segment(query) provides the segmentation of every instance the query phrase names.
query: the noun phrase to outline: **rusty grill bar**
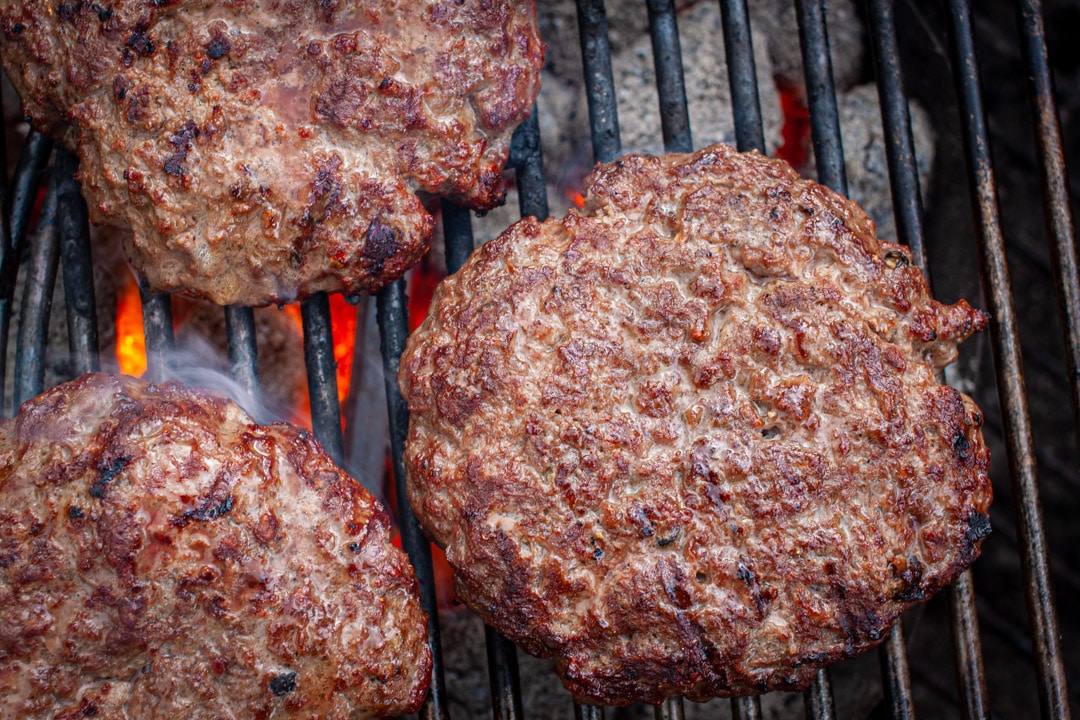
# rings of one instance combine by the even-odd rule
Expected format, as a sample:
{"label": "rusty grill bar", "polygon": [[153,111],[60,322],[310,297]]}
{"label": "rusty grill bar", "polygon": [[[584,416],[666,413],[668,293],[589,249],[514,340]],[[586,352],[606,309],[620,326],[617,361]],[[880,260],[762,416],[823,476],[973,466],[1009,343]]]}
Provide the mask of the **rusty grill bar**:
{"label": "rusty grill bar", "polygon": [[1021,47],[1027,72],[1029,98],[1036,127],[1035,134],[1047,227],[1049,231],[1053,274],[1062,313],[1063,334],[1066,340],[1067,357],[1075,428],[1080,446],[1080,276],[1074,220],[1068,196],[1068,179],[1062,144],[1061,129],[1048,60],[1041,0],[1021,0],[1017,9],[1022,32]]}
{"label": "rusty grill bar", "polygon": [[1014,499],[1017,505],[1017,522],[1021,536],[1020,549],[1027,585],[1027,599],[1037,658],[1035,668],[1040,687],[1040,704],[1043,718],[1066,718],[1070,716],[1059,633],[1051,583],[1041,504],[1039,497],[1034,445],[1023,379],[1018,330],[1000,221],[997,195],[979,79],[970,11],[966,0],[949,0],[950,34],[954,73],[962,110],[961,115],[972,200],[978,222],[976,226],[984,293],[992,315],[990,329]]}
{"label": "rusty grill bar", "polygon": [[[1018,526],[1015,540],[1023,561],[1041,711],[1044,718],[1069,718],[1069,704],[1038,489],[1034,444],[1024,388],[1018,334],[1001,229],[968,0],[948,0],[949,40],[958,95],[986,299],[992,314],[992,343]],[[26,253],[24,246],[32,208],[53,148],[48,138],[29,132],[11,184],[0,183],[0,315],[0,348],[6,349],[19,261],[27,253],[27,278],[20,308],[14,383],[15,404],[43,391],[47,328],[57,270],[62,256],[73,375],[97,369],[100,364],[86,208],[72,176],[76,160],[66,151],[56,151],[37,228]],[[1080,276],[1060,129],[1048,64],[1041,3],[1037,0],[1016,0],[1022,51],[1027,71],[1054,276],[1060,303],[1077,437],[1080,442]],[[408,308],[403,279],[376,293],[390,428],[391,452],[403,546],[417,571],[434,657],[432,687],[420,717],[449,718],[430,546],[406,499],[402,456],[409,415],[395,380],[408,332]],[[911,128],[891,0],[864,0],[884,127],[891,189],[899,239],[910,247],[917,264],[929,276]],[[826,10],[823,0],[795,0],[819,180],[842,193],[848,190],[829,50]],[[576,0],[594,158],[609,162],[621,153],[606,13],[603,0]],[[340,466],[345,456],[327,296],[321,293],[301,305],[314,434]],[[669,152],[693,149],[675,7],[672,0],[646,0],[656,69],[664,145]],[[765,149],[746,0],[720,0],[738,149]],[[961,713],[968,720],[990,717],[972,575],[969,570],[947,591]],[[509,165],[516,173],[521,214],[547,218],[548,204],[536,111],[514,134]],[[494,718],[524,718],[515,645],[489,628],[485,633]],[[913,718],[915,710],[902,626],[898,622],[880,650],[884,703],[893,718]],[[254,313],[248,307],[225,307],[231,373],[248,391],[259,389]],[[170,297],[142,294],[149,378],[163,378],[174,343]],[[441,203],[448,271],[455,272],[473,249],[470,212],[448,202]],[[803,697],[807,716],[816,720],[836,717],[829,674],[823,670]],[[763,713],[757,697],[732,700],[734,718],[761,718]],[[658,720],[682,720],[682,699],[672,698],[655,709]],[[604,718],[604,708],[575,705],[575,718]],[[1004,623],[989,613],[988,624]],[[0,361],[0,383],[7,368]]]}

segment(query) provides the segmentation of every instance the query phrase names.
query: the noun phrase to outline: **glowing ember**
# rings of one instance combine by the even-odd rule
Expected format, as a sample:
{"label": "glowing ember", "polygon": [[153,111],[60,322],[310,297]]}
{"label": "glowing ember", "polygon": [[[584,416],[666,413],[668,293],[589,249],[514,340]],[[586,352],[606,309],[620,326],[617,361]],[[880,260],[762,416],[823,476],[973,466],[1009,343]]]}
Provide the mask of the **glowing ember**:
{"label": "glowing ember", "polygon": [[416,330],[425,318],[428,310],[436,287],[441,280],[441,276],[424,263],[408,275],[408,308],[410,333]]}
{"label": "glowing ember", "polygon": [[567,196],[571,201],[575,207],[579,208],[583,208],[585,204],[585,201],[583,196],[580,192],[576,191],[567,191]]}
{"label": "glowing ember", "polygon": [[776,149],[776,156],[786,161],[797,170],[801,170],[807,161],[809,150],[810,128],[809,111],[799,92],[794,89],[778,86],[778,91],[784,119],[781,134],[782,144]]}
{"label": "glowing ember", "polygon": [[129,275],[123,290],[118,294],[116,324],[116,356],[120,373],[137,377],[145,373],[147,364],[145,341],[140,293],[135,278]]}
{"label": "glowing ember", "polygon": [[353,359],[357,325],[357,309],[348,303],[342,295],[331,295],[330,300],[331,324],[336,371],[339,402],[343,403],[348,394],[352,372]]}

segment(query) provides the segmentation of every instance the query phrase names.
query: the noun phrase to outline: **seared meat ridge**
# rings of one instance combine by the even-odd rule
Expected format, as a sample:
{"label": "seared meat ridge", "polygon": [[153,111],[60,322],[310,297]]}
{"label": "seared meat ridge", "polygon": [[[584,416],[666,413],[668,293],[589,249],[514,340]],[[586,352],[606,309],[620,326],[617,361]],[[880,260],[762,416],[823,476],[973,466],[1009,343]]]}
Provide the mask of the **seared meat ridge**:
{"label": "seared meat ridge", "polygon": [[853,202],[796,175],[786,163],[716,145],[694,154],[628,157],[596,168],[586,181],[584,210],[542,223],[526,218],[482,249],[438,290],[429,316],[409,341],[398,377],[412,413],[406,455],[410,498],[422,522],[455,567],[459,596],[493,626],[536,655],[555,657],[566,686],[581,700],[612,705],[684,694],[692,699],[805,687],[818,667],[876,645],[903,609],[930,596],[972,562],[987,531],[991,490],[980,413],[968,397],[936,382],[934,372],[955,358],[957,342],[986,325],[986,316],[963,301],[949,307],[935,302],[904,248],[876,239],[872,222]]}
{"label": "seared meat ridge", "polygon": [[255,305],[301,299],[319,291],[370,292],[400,276],[426,249],[433,222],[420,201],[427,194],[443,195],[477,209],[489,209],[503,199],[502,176],[512,130],[528,113],[537,94],[543,54],[533,2],[343,2],[231,0],[121,0],[108,3],[0,0],[0,55],[34,125],[80,153],[81,177],[93,220],[132,230],[124,247],[132,264],[152,290],[187,293],[217,302]]}
{"label": "seared meat ridge", "polygon": [[0,716],[7,718],[214,719],[225,717],[357,719],[416,711],[429,683],[431,660],[416,579],[405,555],[391,544],[387,514],[361,486],[337,469],[309,434],[282,424],[258,426],[233,403],[173,384],[154,386],[131,378],[88,375],[24,403],[17,418],[0,422]]}

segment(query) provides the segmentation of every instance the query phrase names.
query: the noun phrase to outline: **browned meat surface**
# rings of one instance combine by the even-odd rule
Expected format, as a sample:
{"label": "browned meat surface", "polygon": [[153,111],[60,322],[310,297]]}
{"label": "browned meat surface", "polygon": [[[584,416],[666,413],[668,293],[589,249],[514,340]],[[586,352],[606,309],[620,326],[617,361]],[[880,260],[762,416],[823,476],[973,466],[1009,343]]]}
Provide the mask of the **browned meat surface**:
{"label": "browned meat surface", "polygon": [[532,1],[382,0],[372,3],[313,0],[115,0],[108,3],[0,0],[0,57],[34,124],[79,151],[83,184],[94,220],[132,229],[125,248],[132,264],[153,290],[188,293],[222,304],[286,302],[322,291],[354,293],[373,290],[399,277],[426,249],[433,222],[420,201],[427,194],[443,195],[480,210],[490,208],[503,199],[501,172],[507,158],[511,131],[528,113],[537,94],[543,53]]}
{"label": "browned meat surface", "polygon": [[431,661],[416,580],[404,554],[390,543],[387,514],[361,486],[340,472],[308,434],[285,425],[256,426],[234,403],[176,385],[153,386],[131,378],[88,375],[24,403],[16,419],[0,422],[0,717],[142,719],[298,718],[339,720],[397,714],[418,708],[429,682]]}
{"label": "browned meat surface", "polygon": [[795,174],[785,163],[715,145],[692,155],[632,156],[597,168],[586,181],[585,208],[556,221],[523,220],[486,246],[438,290],[430,314],[406,348],[399,380],[412,413],[406,455],[410,496],[425,528],[447,551],[463,601],[529,652],[554,658],[568,688],[580,699],[612,705],[684,694],[692,699],[804,687],[818,667],[876,645],[902,610],[936,592],[977,557],[991,499],[980,413],[969,398],[935,381],[935,371],[954,359],[957,342],[985,326],[986,316],[963,302],[947,307],[934,301],[904,248],[876,239],[870,219],[850,201]]}

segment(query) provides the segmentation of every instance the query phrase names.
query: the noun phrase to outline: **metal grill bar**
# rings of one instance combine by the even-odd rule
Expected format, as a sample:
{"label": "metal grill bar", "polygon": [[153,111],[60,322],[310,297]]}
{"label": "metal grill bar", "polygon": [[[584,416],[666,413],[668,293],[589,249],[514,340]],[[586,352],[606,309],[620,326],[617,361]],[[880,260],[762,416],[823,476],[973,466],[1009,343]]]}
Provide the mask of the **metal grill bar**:
{"label": "metal grill bar", "polygon": [[675,697],[669,698],[655,707],[655,716],[656,720],[684,720],[684,708],[682,698]]}
{"label": "metal grill bar", "polygon": [[581,705],[575,703],[574,708],[575,720],[605,720],[605,709],[599,706]]}
{"label": "metal grill bar", "polygon": [[537,109],[534,104],[531,114],[514,132],[512,136],[509,164],[515,169],[519,196],[519,208],[522,216],[533,216],[540,220],[546,219],[549,215],[549,209],[543,163],[541,139],[537,117]]}
{"label": "metal grill bar", "polygon": [[[647,7],[661,117],[661,123],[665,152],[689,152],[693,149],[675,4],[673,0],[647,0]],[[677,696],[666,700],[656,709],[657,717],[683,717],[683,700]]]}
{"label": "metal grill bar", "polygon": [[907,654],[903,631],[902,622],[898,619],[890,630],[888,635],[879,652],[879,658],[883,682],[883,688],[885,699],[890,709],[892,718],[914,718],[914,705]]}
{"label": "metal grill bar", "polygon": [[847,182],[839,124],[838,112],[829,49],[825,11],[823,0],[797,0],[796,7],[811,126],[811,136],[815,153],[819,182],[843,194],[847,195]]}
{"label": "metal grill bar", "polygon": [[445,242],[447,274],[451,275],[457,272],[469,257],[474,248],[474,239],[470,211],[450,201],[443,199],[441,203],[441,210],[443,230]]}
{"label": "metal grill bar", "polygon": [[30,130],[25,140],[10,188],[11,195],[9,204],[10,238],[16,258],[16,262],[24,240],[36,198],[53,149],[53,141],[34,130]]}
{"label": "metal grill bar", "polygon": [[93,278],[93,261],[89,243],[89,226],[87,208],[74,174],[78,164],[77,158],[66,150],[58,150],[53,170],[59,180],[57,184],[59,224],[69,348],[72,357],[74,377],[100,369],[97,320]]}
{"label": "metal grill bar", "polygon": [[[892,198],[899,240],[911,249],[914,262],[930,282],[922,223],[922,207],[908,104],[903,91],[904,86],[896,35],[894,9],[891,0],[866,0],[871,40],[884,128]],[[951,629],[958,677],[962,698],[961,706],[968,720],[987,717],[988,705],[979,632],[970,571],[966,571],[948,590]],[[909,671],[906,654],[894,651],[903,644],[899,622],[895,628],[900,634],[889,639],[882,656],[882,671],[885,678],[885,694],[895,716],[909,716],[912,712]],[[893,682],[894,676],[900,680],[899,684]]]}
{"label": "metal grill bar", "polygon": [[[513,132],[509,163],[516,169],[519,197],[519,209],[522,217],[531,215],[542,221],[548,218],[549,212],[546,183],[544,178],[542,148],[535,105],[533,111],[528,119]],[[576,717],[591,719],[604,717],[603,707],[581,705],[574,703]]]}
{"label": "metal grill bar", "polygon": [[594,158],[595,162],[610,162],[621,154],[621,141],[619,129],[616,99],[612,71],[607,19],[604,0],[577,0],[577,11],[579,34],[584,66],[584,75],[589,111],[589,118]]}
{"label": "metal grill bar", "polygon": [[691,133],[684,80],[684,76],[674,0],[647,0],[647,4],[658,93],[665,152],[690,152],[692,148]]}
{"label": "metal grill bar", "polygon": [[1005,430],[1007,454],[1021,540],[1020,548],[1026,581],[1026,593],[1036,650],[1035,668],[1040,690],[1040,707],[1044,718],[1068,718],[1070,714],[1066,690],[1066,682],[1047,554],[1032,435],[1024,385],[1015,311],[999,218],[996,185],[991,159],[969,8],[966,0],[949,0],[950,47],[961,110],[961,117],[985,296],[992,313],[991,330],[993,355]]}
{"label": "metal grill bar", "polygon": [[1080,446],[1080,271],[1078,265],[1075,229],[1068,190],[1069,186],[1062,143],[1061,130],[1048,60],[1041,0],[1020,0],[1017,7],[1021,32],[1021,48],[1026,68],[1031,109],[1036,129],[1036,141],[1047,228],[1049,232],[1053,274],[1057,292],[1065,341],[1077,441]]}
{"label": "metal grill bar", "polygon": [[257,358],[257,346],[254,313],[251,307],[229,306],[224,309],[231,376],[255,398],[259,395],[259,380]]}
{"label": "metal grill bar", "polygon": [[304,339],[304,352],[314,435],[338,467],[344,468],[344,442],[341,424],[341,417],[336,374],[336,363],[333,352],[332,326],[328,294],[320,292],[300,304]]}
{"label": "metal grill bar", "polygon": [[733,698],[731,702],[732,712],[734,720],[762,720],[763,716],[759,698],[755,696],[753,697],[747,697]]}
{"label": "metal grill bar", "polygon": [[[611,60],[605,4],[603,0],[577,0],[579,28],[594,158],[598,162],[612,162],[622,153],[611,67]],[[606,711],[600,706],[582,705],[574,701],[575,720],[603,720]],[[678,51],[678,40],[672,13],[670,30],[659,33],[675,33],[676,58],[679,63],[677,84],[682,95],[683,114],[687,113],[682,78],[681,55]],[[653,45],[658,77],[661,72],[660,65],[671,58],[658,50],[657,30],[653,29]],[[653,20],[656,9],[653,5],[664,6],[662,2],[654,3],[650,0],[648,7],[651,29],[658,25]],[[666,144],[670,127],[668,118],[663,113],[663,95],[661,95],[662,121]],[[546,218],[548,212],[545,188],[545,201],[540,219]],[[522,216],[530,213],[523,200],[521,204]],[[670,37],[661,39],[661,45],[670,45]],[[688,119],[685,124],[687,136],[689,132]],[[657,708],[658,717],[662,710]],[[689,150],[689,136],[686,141]]]}
{"label": "metal grill bar", "polygon": [[952,632],[953,649],[960,687],[962,691],[961,706],[964,720],[987,720],[990,716],[980,636],[972,575],[970,570],[966,570],[948,588],[948,600],[950,625]]}
{"label": "metal grill bar", "polygon": [[433,656],[432,678],[428,695],[419,715],[425,720],[448,720],[449,714],[446,697],[444,663],[442,655],[440,630],[430,543],[423,535],[418,521],[410,505],[406,489],[403,455],[408,426],[409,413],[397,383],[400,360],[408,334],[408,309],[404,279],[400,279],[377,292],[377,322],[380,332],[385,384],[390,428],[391,452],[402,544],[416,572],[420,590],[422,607],[428,616],[428,640]]}
{"label": "metal grill bar", "polygon": [[765,150],[764,135],[748,11],[745,0],[720,0],[720,6],[724,39],[725,55],[729,76],[737,147],[739,151],[755,150],[764,154]]}
{"label": "metal grill bar", "polygon": [[39,133],[31,130],[24,143],[10,187],[10,198],[5,194],[5,206],[4,219],[6,224],[0,236],[0,387],[6,387],[6,359],[14,294],[27,226],[40,185],[43,173],[52,151],[52,142]]}
{"label": "metal grill bar", "polygon": [[147,361],[146,378],[157,383],[168,376],[175,344],[172,315],[171,297],[165,294],[151,295],[140,289]]}
{"label": "metal grill bar", "polygon": [[493,715],[494,720],[516,720],[525,716],[522,707],[516,646],[512,642],[490,627],[485,625],[486,654],[489,672],[489,680],[492,703]]}
{"label": "metal grill bar", "polygon": [[[847,183],[840,132],[838,111],[829,49],[825,9],[821,0],[797,0],[796,9],[811,124],[811,130],[819,182],[843,194],[847,195]],[[836,717],[829,670],[823,669],[818,672],[803,697],[807,712],[816,720]]]}
{"label": "metal grill bar", "polygon": [[832,720],[836,719],[836,714],[830,676],[825,670],[818,672],[813,682],[803,695],[804,705],[807,716],[816,720]]}
{"label": "metal grill bar", "polygon": [[891,194],[899,241],[910,248],[916,265],[927,275],[927,264],[922,222],[922,205],[908,104],[904,92],[904,85],[896,34],[893,3],[889,0],[866,0],[872,49],[884,130]]}
{"label": "metal grill bar", "polygon": [[59,259],[59,242],[57,222],[57,176],[54,172],[50,178],[37,229],[31,244],[28,272],[24,285],[17,342],[14,391],[14,405],[16,409],[24,401],[42,392],[44,387],[45,354],[52,300]]}
{"label": "metal grill bar", "polygon": [[[515,720],[523,717],[517,653],[517,648],[512,642],[485,624],[485,638],[493,716],[497,720]],[[441,205],[446,254],[447,274],[455,274],[460,268],[474,249],[474,239],[469,211],[443,199]]]}

